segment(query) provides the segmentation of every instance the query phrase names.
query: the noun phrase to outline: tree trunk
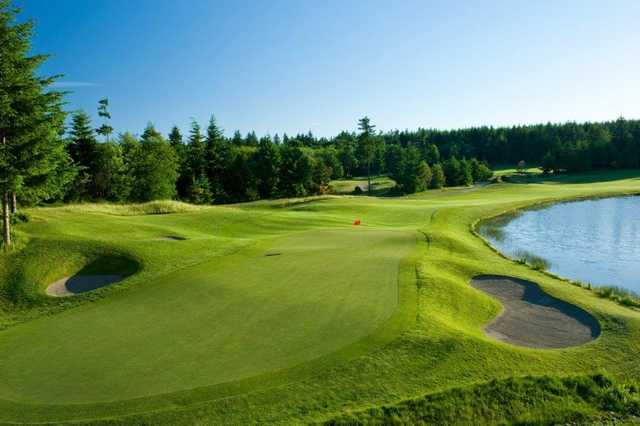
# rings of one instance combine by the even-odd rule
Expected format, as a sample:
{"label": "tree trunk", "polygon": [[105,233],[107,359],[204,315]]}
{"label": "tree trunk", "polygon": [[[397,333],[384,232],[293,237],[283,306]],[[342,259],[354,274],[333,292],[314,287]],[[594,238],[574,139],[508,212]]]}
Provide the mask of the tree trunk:
{"label": "tree trunk", "polygon": [[15,214],[17,211],[17,199],[16,192],[14,191],[12,191],[12,197],[11,210],[11,214]]}
{"label": "tree trunk", "polygon": [[370,171],[370,167],[371,163],[369,161],[367,164],[368,167],[367,168],[368,186],[368,190],[369,196],[371,193],[371,184]]}
{"label": "tree trunk", "polygon": [[5,250],[11,247],[10,220],[9,194],[9,193],[6,190],[3,194],[2,203],[2,208],[3,224],[2,228],[3,232],[3,242]]}

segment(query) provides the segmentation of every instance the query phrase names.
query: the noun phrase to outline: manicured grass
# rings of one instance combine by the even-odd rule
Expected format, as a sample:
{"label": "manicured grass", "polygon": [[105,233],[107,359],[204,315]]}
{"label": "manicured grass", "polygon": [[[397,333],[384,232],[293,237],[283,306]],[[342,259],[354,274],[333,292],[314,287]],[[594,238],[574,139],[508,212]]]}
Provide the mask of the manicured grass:
{"label": "manicured grass", "polygon": [[[349,179],[343,179],[331,181],[330,186],[333,192],[337,194],[353,194],[358,185],[365,193],[368,191],[368,181],[366,176],[364,177],[356,177]],[[383,195],[385,194],[395,187],[395,181],[386,176],[376,176],[371,178],[372,194],[377,195]]]}
{"label": "manicured grass", "polygon": [[[590,374],[605,371],[619,382],[640,379],[640,312],[502,257],[470,231],[477,220],[530,205],[566,199],[640,192],[640,171],[537,180],[524,184],[494,184],[474,190],[448,189],[399,198],[349,197],[319,197],[196,209],[174,214],[121,216],[108,210],[78,207],[29,210],[31,221],[17,228],[25,244],[21,251],[0,257],[0,273],[6,283],[0,298],[0,378],[0,422],[85,421],[102,419],[124,424],[299,423],[328,421],[348,411],[360,411],[509,376]],[[596,341],[578,347],[559,350],[525,349],[486,338],[481,328],[502,309],[498,302],[468,285],[472,277],[481,274],[510,275],[537,282],[547,292],[591,312],[600,322],[603,331]],[[97,259],[118,259],[132,273],[122,283],[69,299],[52,301],[42,294],[45,284],[94,264]],[[158,240],[167,234],[185,237],[184,241]],[[356,217],[362,220],[360,228],[350,225]]]}
{"label": "manicured grass", "polygon": [[[416,236],[410,232],[344,229],[296,233],[274,241],[266,240],[231,255],[210,260],[191,268],[177,271],[152,282],[145,288],[119,293],[99,304],[21,325],[5,331],[0,342],[0,353],[4,354],[0,370],[0,399],[44,403],[83,403],[126,399],[233,381],[296,365],[336,351],[371,334],[389,318],[398,304],[397,273],[400,260],[415,246]],[[87,381],[88,376],[101,379]]]}
{"label": "manicured grass", "polygon": [[[517,167],[517,165],[499,165],[492,168],[495,176],[505,176],[519,174],[520,172]],[[523,171],[525,175],[534,175],[541,174],[542,170],[537,166],[526,166]]]}

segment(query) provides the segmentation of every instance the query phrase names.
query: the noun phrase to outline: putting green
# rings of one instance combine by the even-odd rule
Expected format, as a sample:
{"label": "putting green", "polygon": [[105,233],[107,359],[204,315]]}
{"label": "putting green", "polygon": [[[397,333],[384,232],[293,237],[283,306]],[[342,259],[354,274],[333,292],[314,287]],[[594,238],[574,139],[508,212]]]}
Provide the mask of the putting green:
{"label": "putting green", "polygon": [[398,271],[401,260],[409,255],[416,243],[416,234],[408,231],[370,230],[363,228],[347,228],[339,230],[316,230],[293,233],[277,239],[267,239],[233,253],[169,274],[148,285],[53,316],[18,325],[0,333],[0,353],[4,354],[0,367],[0,399],[34,403],[63,404],[121,400],[171,392],[238,380],[294,366],[334,352],[373,333],[391,316],[398,304]]}

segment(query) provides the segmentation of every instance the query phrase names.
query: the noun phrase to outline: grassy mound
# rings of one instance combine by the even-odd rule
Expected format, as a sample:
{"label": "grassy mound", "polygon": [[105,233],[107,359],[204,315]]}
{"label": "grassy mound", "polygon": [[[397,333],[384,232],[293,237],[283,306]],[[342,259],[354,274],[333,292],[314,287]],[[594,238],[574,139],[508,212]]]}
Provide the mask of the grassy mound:
{"label": "grassy mound", "polygon": [[328,425],[403,424],[421,425],[434,424],[472,424],[476,425],[515,424],[580,424],[613,423],[617,420],[640,420],[640,387],[636,384],[621,384],[607,376],[595,375],[562,378],[545,376],[494,380],[488,383],[464,387],[409,400],[393,405],[374,408],[359,412],[349,413],[324,423]]}

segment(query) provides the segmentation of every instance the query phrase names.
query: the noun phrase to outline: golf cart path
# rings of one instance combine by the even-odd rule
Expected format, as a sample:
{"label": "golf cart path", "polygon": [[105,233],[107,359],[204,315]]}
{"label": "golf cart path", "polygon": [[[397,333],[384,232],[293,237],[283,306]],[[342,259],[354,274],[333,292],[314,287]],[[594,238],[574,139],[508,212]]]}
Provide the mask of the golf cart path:
{"label": "golf cart path", "polygon": [[485,334],[497,340],[517,345],[536,348],[563,348],[581,345],[597,338],[600,333],[600,327],[598,321],[590,314],[576,306],[553,297],[543,291],[536,283],[512,277],[484,275],[473,278],[471,283],[473,287],[486,293],[499,300],[504,307],[503,313],[496,318],[484,328]]}

